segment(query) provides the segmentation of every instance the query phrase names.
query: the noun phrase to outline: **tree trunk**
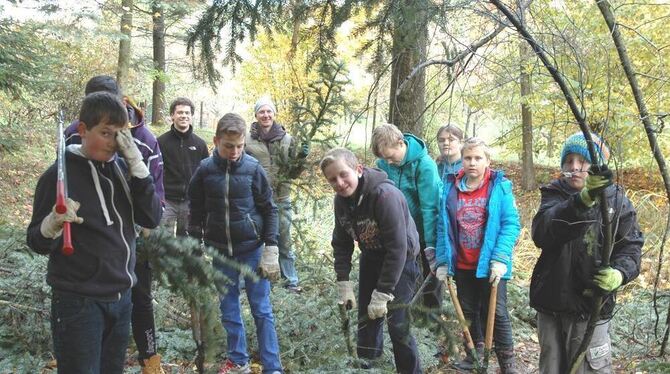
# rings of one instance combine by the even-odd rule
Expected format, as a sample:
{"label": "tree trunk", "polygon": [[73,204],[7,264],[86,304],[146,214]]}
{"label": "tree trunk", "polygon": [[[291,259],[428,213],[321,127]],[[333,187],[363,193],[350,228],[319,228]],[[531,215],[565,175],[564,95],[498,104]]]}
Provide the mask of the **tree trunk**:
{"label": "tree trunk", "polygon": [[528,62],[532,55],[528,46],[525,40],[521,39],[519,43],[520,63],[520,83],[521,105],[522,133],[522,169],[521,188],[526,191],[533,191],[536,187],[536,182],[533,158],[533,139],[532,135],[533,131],[532,112],[529,104],[530,96],[532,92],[531,78],[529,72],[529,66]]}
{"label": "tree trunk", "polygon": [[166,72],[165,67],[166,63],[165,50],[165,27],[163,9],[161,0],[153,0],[152,5],[153,31],[153,53],[154,75],[152,98],[152,125],[164,125],[163,113],[165,106],[164,91],[165,93],[165,84],[164,79]]}
{"label": "tree trunk", "polygon": [[120,30],[123,35],[119,43],[119,49],[116,82],[123,93],[127,85],[128,79],[131,54],[132,13],[133,0],[122,0],[121,4],[122,8],[122,12]]}
{"label": "tree trunk", "polygon": [[427,18],[425,12],[426,6],[425,1],[402,0],[398,12],[395,17],[393,35],[391,80],[389,110],[388,120],[397,126],[401,131],[412,133],[423,138],[423,117],[422,113],[425,105],[425,73],[423,69],[410,80],[406,88],[396,95],[396,91],[400,84],[408,77],[414,66],[425,60],[427,44]]}

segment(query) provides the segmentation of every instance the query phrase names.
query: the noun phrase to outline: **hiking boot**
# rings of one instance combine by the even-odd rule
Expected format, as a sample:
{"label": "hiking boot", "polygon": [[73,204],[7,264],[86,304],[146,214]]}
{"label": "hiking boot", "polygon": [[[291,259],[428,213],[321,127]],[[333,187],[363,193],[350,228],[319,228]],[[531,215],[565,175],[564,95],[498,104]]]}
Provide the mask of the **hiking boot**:
{"label": "hiking boot", "polygon": [[250,374],[251,370],[248,363],[241,365],[236,364],[231,361],[228,358],[221,366],[219,369],[218,374]]}
{"label": "hiking boot", "polygon": [[141,373],[144,374],[165,374],[161,366],[161,357],[159,354],[155,354],[148,359],[143,360],[143,365]]}
{"label": "hiking boot", "polygon": [[303,291],[301,287],[297,285],[286,285],[285,287],[287,291],[288,291],[291,293],[299,294]]}
{"label": "hiking boot", "polygon": [[496,349],[496,354],[501,372],[503,374],[520,374],[516,367],[513,347],[508,349],[500,350]]}
{"label": "hiking boot", "polygon": [[471,351],[465,348],[466,353],[466,357],[459,361],[457,361],[452,365],[456,368],[462,370],[474,370],[477,366],[482,367],[482,362],[484,354],[484,342],[477,342],[475,348],[477,355],[478,361],[477,361],[479,365],[477,365],[474,357],[473,356]]}

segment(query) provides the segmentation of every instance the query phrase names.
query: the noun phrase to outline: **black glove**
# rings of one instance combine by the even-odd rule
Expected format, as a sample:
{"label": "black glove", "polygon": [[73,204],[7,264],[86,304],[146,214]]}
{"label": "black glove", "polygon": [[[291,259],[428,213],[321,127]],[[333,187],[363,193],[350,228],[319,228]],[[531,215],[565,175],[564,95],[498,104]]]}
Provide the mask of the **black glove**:
{"label": "black glove", "polygon": [[203,235],[201,226],[188,226],[186,234],[187,234],[187,236],[191,237],[201,242]]}
{"label": "black glove", "polygon": [[306,158],[308,155],[310,151],[310,143],[306,141],[305,141],[301,143],[301,147],[299,152],[297,156],[299,157],[297,158]]}
{"label": "black glove", "polygon": [[594,205],[599,194],[613,183],[613,175],[611,170],[605,165],[600,166],[596,165],[592,165],[589,170],[589,174],[586,179],[585,186],[580,193],[579,197],[581,201],[585,206],[590,207]]}

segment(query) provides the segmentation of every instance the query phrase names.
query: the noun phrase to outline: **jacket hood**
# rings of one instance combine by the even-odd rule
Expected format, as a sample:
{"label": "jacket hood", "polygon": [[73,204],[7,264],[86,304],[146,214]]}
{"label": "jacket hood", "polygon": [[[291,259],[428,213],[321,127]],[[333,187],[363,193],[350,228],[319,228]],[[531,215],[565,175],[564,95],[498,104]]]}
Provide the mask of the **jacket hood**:
{"label": "jacket hood", "polygon": [[362,176],[363,184],[360,191],[361,196],[368,193],[382,183],[386,183],[393,184],[388,178],[387,173],[379,169],[364,167]]}
{"label": "jacket hood", "polygon": [[419,159],[427,155],[427,147],[424,141],[417,137],[412,134],[404,134],[404,137],[407,147],[406,153],[404,159],[401,164],[401,166],[410,163]]}
{"label": "jacket hood", "polygon": [[286,133],[285,128],[280,124],[274,121],[267,133],[263,133],[260,129],[258,122],[252,122],[250,129],[250,136],[252,139],[259,140],[263,141],[267,143],[275,141],[280,139],[284,137]]}
{"label": "jacket hood", "polygon": [[128,111],[129,122],[129,126],[132,130],[132,128],[140,127],[144,125],[144,115],[142,111],[132,98],[128,96],[124,96],[126,103],[126,107]]}

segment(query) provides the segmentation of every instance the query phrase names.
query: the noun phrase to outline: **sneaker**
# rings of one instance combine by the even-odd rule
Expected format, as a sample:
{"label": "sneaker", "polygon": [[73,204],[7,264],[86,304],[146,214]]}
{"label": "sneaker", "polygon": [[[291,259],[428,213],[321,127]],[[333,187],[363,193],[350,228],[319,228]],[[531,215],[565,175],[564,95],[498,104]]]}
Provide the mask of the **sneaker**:
{"label": "sneaker", "polygon": [[302,292],[302,288],[300,286],[294,285],[288,285],[284,287],[288,290],[286,291],[288,291],[292,293],[299,294]]}
{"label": "sneaker", "polygon": [[248,363],[241,365],[236,364],[231,361],[228,358],[221,366],[219,369],[218,374],[250,374],[251,370]]}

